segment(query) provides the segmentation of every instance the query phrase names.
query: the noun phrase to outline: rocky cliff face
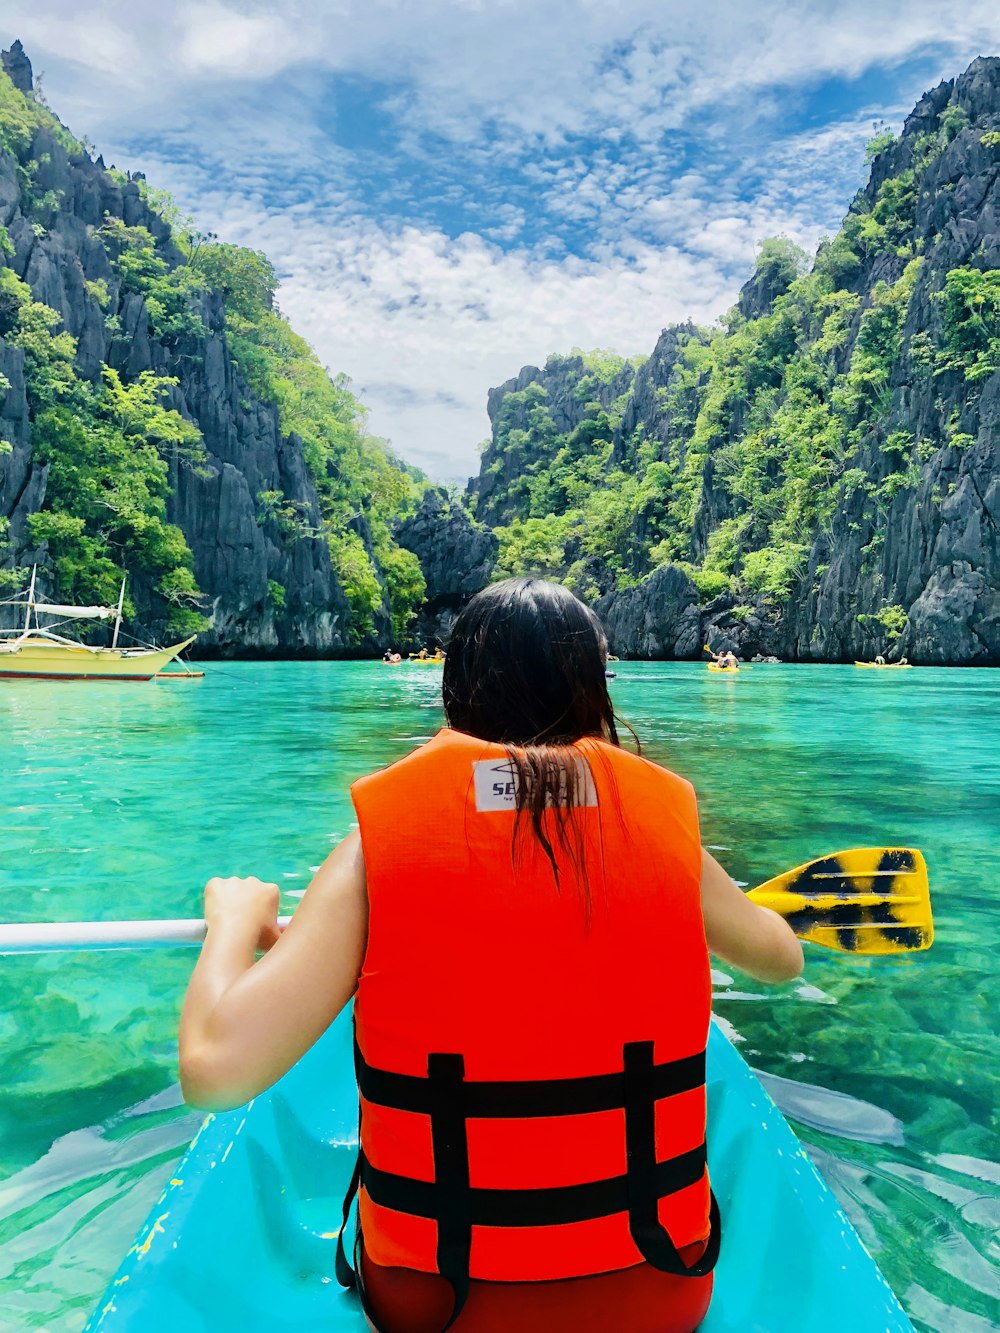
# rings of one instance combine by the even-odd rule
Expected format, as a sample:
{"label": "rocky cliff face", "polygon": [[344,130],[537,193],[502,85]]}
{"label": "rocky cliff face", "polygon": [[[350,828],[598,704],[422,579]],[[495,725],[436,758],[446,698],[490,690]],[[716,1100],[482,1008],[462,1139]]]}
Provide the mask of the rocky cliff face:
{"label": "rocky cliff face", "polygon": [[[895,650],[921,662],[1000,664],[1000,370],[971,380],[961,364],[949,368],[939,351],[932,373],[927,373],[922,349],[946,345],[943,295],[948,273],[968,266],[985,275],[1000,269],[1000,152],[990,138],[1000,126],[1000,59],[982,59],[956,81],[945,83],[923,98],[907,121],[901,138],[877,159],[863,199],[873,211],[885,184],[915,170],[917,182],[913,224],[906,238],[924,258],[905,316],[901,346],[889,372],[887,390],[891,395],[884,421],[866,432],[857,461],[869,477],[883,483],[890,470],[885,446],[897,430],[924,444],[927,457],[910,487],[900,490],[883,515],[860,490],[837,507],[829,531],[816,536],[805,581],[782,618],[776,641],[788,656],[843,658],[867,655],[878,642],[870,621],[886,602],[904,607],[908,619]],[[864,260],[856,285],[865,302],[879,281],[899,281],[907,260],[881,253]],[[942,134],[942,117],[949,117],[955,136],[923,172],[919,165],[921,136]]]}
{"label": "rocky cliff face", "polygon": [[469,495],[475,497],[476,516],[481,522],[495,526],[517,515],[519,498],[526,494],[528,474],[552,459],[565,437],[577,430],[588,417],[587,404],[596,403],[605,410],[629,391],[635,377],[635,367],[626,362],[613,366],[604,376],[595,373],[581,355],[551,356],[544,367],[524,366],[517,376],[488,392],[487,407],[493,435],[483,454],[479,476],[470,482]]}
{"label": "rocky cliff face", "polygon": [[680,659],[697,657],[703,651],[702,618],[697,588],[688,576],[673,564],[658,569],[641,584],[622,589],[598,601],[596,608],[606,628],[611,651],[621,657],[643,659]]}
{"label": "rocky cliff face", "polygon": [[612,465],[633,466],[636,460],[636,441],[643,439],[657,439],[666,447],[675,442],[682,445],[697,412],[699,383],[697,377],[690,377],[684,382],[684,350],[693,343],[705,343],[705,333],[692,324],[674,325],[663,330],[651,355],[637,370],[613,433]]}
{"label": "rocky cliff face", "polygon": [[[552,371],[530,367],[489,395],[494,435],[474,491],[479,516],[510,534],[513,519],[548,525],[560,556],[549,567],[602,607],[616,650],[634,656],[696,656],[705,641],[797,660],[849,660],[882,651],[923,663],[1000,664],[1000,59],[979,59],[960,78],[940,85],[920,101],[897,140],[884,143],[838,237],[822,247],[810,272],[780,239],[768,244],[722,333],[675,326],[664,331],[649,361],[602,387],[599,418],[595,378],[571,359],[552,358]],[[581,423],[593,425],[593,453],[604,470],[593,479],[577,462]],[[530,563],[531,549],[506,537],[503,546]]]}
{"label": "rocky cliff face", "polygon": [[[59,313],[61,328],[77,339],[76,373],[96,382],[105,363],[133,383],[145,370],[178,379],[168,396],[169,405],[198,427],[205,445],[204,463],[196,468],[172,461],[167,518],[181,528],[193,555],[194,571],[211,624],[198,641],[201,652],[326,655],[373,648],[391,636],[385,607],[362,643],[352,631],[351,609],[332,567],[329,545],[321,533],[317,493],[298,438],[281,432],[276,406],[255,396],[235,367],[225,332],[225,314],[219,294],[207,290],[190,298],[204,331],[172,339],[154,334],[147,300],[123,286],[100,232],[109,217],[148,230],[156,242],[156,254],[171,267],[182,262],[167,224],[144,200],[139,180],[120,181],[45,125],[35,127],[23,154],[0,153],[0,224],[10,242],[0,248],[0,262],[30,286],[32,298]],[[33,454],[31,405],[25,390],[25,351],[4,342],[4,309],[0,302],[0,384],[0,433],[10,449],[0,449],[0,517],[9,523],[1,564],[11,568],[39,563],[43,589],[51,579],[47,546],[32,543],[26,521],[45,501],[47,469]],[[130,586],[138,617],[132,628],[139,637],[163,632],[140,576]],[[30,91],[32,71],[19,43],[2,56],[5,70],[19,90]],[[298,515],[291,535],[261,498],[279,492]]]}
{"label": "rocky cliff face", "polygon": [[467,509],[460,501],[452,500],[443,488],[432,487],[427,490],[417,511],[396,528],[396,538],[400,545],[417,556],[427,585],[426,598],[411,635],[414,642],[425,646],[444,645],[453,619],[469,599],[489,582],[497,558],[498,540],[490,529],[472,520]]}

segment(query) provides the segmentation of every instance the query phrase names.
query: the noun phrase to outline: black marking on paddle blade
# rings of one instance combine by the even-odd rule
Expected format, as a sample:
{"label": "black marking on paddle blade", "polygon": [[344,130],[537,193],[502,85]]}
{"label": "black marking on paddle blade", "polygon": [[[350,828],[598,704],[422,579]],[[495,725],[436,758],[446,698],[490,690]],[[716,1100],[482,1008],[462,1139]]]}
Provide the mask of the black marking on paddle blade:
{"label": "black marking on paddle blade", "polygon": [[[836,856],[830,856],[817,861],[808,867],[788,885],[788,891],[807,897],[820,894],[835,894],[844,896],[854,892],[850,878],[846,876],[843,865]],[[830,876],[833,878],[817,878],[820,876]]]}
{"label": "black marking on paddle blade", "polygon": [[866,918],[857,908],[848,902],[844,902],[819,910],[806,908],[789,914],[786,919],[796,934],[806,934],[815,929],[826,928],[835,930],[841,947],[847,951],[857,951],[857,939],[856,926],[864,922]]}
{"label": "black marking on paddle blade", "polygon": [[911,951],[919,950],[925,947],[926,933],[923,927],[915,926],[897,926],[884,931],[885,936],[898,945],[902,950]]}
{"label": "black marking on paddle blade", "polygon": [[915,869],[915,862],[912,852],[906,849],[888,849],[883,852],[877,867],[878,871],[890,871],[898,873],[912,873]]}
{"label": "black marking on paddle blade", "polygon": [[[888,939],[902,948],[910,948],[915,947],[910,943],[915,928],[902,925],[894,912],[892,904],[888,902],[871,906],[868,910],[870,921],[885,927],[880,933]],[[918,937],[921,933],[918,928],[917,933]]]}
{"label": "black marking on paddle blade", "polygon": [[846,900],[822,910],[804,908],[788,914],[785,919],[797,936],[819,929],[835,930],[841,949],[851,952],[863,951],[871,932],[862,928],[874,925],[879,928],[878,933],[904,951],[915,951],[925,946],[926,934],[924,927],[903,925],[898,921],[889,902],[861,908]]}

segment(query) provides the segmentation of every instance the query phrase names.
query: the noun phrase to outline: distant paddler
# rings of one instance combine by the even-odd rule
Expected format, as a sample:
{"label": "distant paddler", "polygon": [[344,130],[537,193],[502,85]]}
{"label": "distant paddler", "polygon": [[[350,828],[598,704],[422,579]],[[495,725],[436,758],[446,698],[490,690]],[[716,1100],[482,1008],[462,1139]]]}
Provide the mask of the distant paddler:
{"label": "distant paddler", "polygon": [[731,650],[725,648],[716,653],[706,644],[704,650],[709,653],[713,660],[708,665],[709,671],[738,671],[740,667],[739,660]]}
{"label": "distant paddler", "polygon": [[862,668],[890,670],[909,669],[913,666],[904,655],[896,662],[886,662],[883,656],[879,653],[873,661],[869,662],[865,661],[855,660],[854,666]]}

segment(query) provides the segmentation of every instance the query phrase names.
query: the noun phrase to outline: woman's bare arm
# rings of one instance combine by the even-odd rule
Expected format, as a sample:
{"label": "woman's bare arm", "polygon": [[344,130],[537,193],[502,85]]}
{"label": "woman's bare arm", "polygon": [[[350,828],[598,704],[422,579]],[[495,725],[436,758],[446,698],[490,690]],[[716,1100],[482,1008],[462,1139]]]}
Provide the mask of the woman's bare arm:
{"label": "woman's bare arm", "polygon": [[[207,937],[187,992],[180,1027],[180,1077],[186,1101],[212,1110],[241,1105],[274,1083],[305,1053],[342,1009],[356,989],[367,941],[368,906],[364,864],[359,833],[353,832],[339,844],[317,873],[286,930],[277,937],[278,887],[255,880],[215,879],[206,886]],[[255,963],[256,949],[270,945],[269,951]]]}
{"label": "woman's bare arm", "polygon": [[785,921],[775,913],[752,902],[711,855],[703,849],[701,891],[707,941],[711,953],[761,981],[779,982],[793,979],[801,974],[804,960],[801,944]]}

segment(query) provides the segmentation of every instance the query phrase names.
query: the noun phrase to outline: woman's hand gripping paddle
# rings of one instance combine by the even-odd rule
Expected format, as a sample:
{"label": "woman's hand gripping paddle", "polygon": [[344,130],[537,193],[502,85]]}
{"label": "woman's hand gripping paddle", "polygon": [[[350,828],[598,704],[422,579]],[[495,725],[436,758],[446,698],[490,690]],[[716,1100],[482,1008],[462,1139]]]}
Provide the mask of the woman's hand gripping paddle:
{"label": "woman's hand gripping paddle", "polygon": [[838,852],[804,864],[752,890],[747,896],[756,904],[768,908],[782,916],[800,938],[832,949],[869,955],[884,955],[925,950],[931,946],[934,934],[926,864],[919,850],[900,848],[866,848]]}

